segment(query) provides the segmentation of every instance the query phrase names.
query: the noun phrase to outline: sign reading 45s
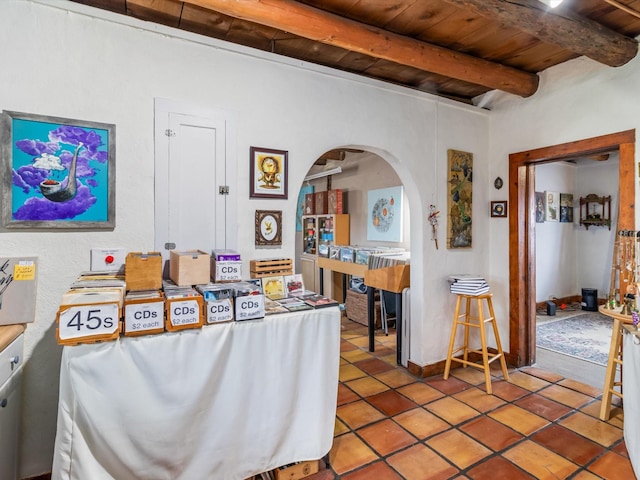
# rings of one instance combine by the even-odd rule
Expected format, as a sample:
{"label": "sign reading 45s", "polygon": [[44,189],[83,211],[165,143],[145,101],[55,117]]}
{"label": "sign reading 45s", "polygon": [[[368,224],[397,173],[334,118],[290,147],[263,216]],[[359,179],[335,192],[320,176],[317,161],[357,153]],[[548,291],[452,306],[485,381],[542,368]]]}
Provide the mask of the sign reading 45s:
{"label": "sign reading 45s", "polygon": [[76,305],[61,306],[58,316],[58,338],[60,343],[81,343],[81,339],[105,340],[114,338],[118,336],[120,332],[119,311],[119,303],[96,303],[98,304]]}

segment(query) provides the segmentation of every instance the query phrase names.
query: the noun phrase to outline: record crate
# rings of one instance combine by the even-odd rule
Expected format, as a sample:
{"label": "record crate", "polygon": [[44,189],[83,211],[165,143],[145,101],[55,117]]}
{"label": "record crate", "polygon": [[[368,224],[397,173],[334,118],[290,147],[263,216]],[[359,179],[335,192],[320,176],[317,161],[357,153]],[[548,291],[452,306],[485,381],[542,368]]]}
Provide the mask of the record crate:
{"label": "record crate", "polygon": [[288,275],[293,275],[293,264],[292,259],[272,259],[268,260],[250,260],[250,275],[252,279],[260,278],[269,276]]}

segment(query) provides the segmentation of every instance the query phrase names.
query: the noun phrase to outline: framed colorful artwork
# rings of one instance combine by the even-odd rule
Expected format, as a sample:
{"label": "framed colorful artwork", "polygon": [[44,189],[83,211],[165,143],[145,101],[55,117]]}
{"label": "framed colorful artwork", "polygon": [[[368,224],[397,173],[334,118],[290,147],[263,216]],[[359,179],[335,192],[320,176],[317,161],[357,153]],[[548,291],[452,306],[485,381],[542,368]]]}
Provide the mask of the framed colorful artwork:
{"label": "framed colorful artwork", "polygon": [[447,245],[448,249],[472,248],[472,213],[473,157],[472,153],[448,149],[448,179],[447,192],[448,206]]}
{"label": "framed colorful artwork", "polygon": [[255,147],[250,147],[250,198],[263,198],[288,199],[288,151],[270,149]]}
{"label": "framed colorful artwork", "polygon": [[367,196],[368,200],[367,221],[367,240],[374,241],[383,241],[402,242],[403,194],[403,186],[392,187],[368,191]]}
{"label": "framed colorful artwork", "polygon": [[115,125],[8,111],[3,111],[0,117],[0,181],[2,185],[2,204],[1,211],[2,227],[9,228],[50,229],[115,229]]}
{"label": "framed colorful artwork", "polygon": [[256,210],[255,215],[255,246],[280,246],[282,243],[282,211],[260,210]]}

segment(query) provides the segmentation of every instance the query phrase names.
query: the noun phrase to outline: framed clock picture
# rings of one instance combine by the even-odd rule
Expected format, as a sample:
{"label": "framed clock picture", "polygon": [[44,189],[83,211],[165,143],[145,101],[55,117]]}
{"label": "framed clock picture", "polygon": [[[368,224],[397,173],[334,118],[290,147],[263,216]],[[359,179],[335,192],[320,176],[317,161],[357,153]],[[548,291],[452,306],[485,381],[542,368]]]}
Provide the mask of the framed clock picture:
{"label": "framed clock picture", "polygon": [[280,246],[282,243],[282,237],[281,233],[282,225],[282,211],[264,210],[256,210],[255,215],[255,242],[256,246],[268,245],[269,246]]}

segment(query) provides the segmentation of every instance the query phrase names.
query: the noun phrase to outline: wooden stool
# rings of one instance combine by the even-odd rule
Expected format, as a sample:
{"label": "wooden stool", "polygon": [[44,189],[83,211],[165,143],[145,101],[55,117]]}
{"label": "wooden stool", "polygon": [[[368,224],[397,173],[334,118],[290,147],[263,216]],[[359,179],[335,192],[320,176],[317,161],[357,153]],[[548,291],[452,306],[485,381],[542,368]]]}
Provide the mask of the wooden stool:
{"label": "wooden stool", "polygon": [[631,315],[624,315],[617,311],[607,309],[601,306],[599,312],[612,318],[613,319],[612,334],[603,390],[603,393],[599,418],[604,421],[608,420],[610,416],[610,408],[613,394],[623,399],[622,388],[622,375],[620,375],[620,380],[616,381],[616,373],[619,365],[621,370],[623,365],[622,354],[622,346],[623,324],[632,324],[632,319]]}
{"label": "wooden stool", "polygon": [[[490,363],[499,358],[504,379],[508,382],[508,373],[495,318],[491,293],[479,295],[473,295],[457,294],[457,298],[454,316],[454,321],[451,333],[450,341],[443,379],[448,379],[452,360],[461,363],[463,367],[470,366],[484,370],[487,394],[492,394],[490,367]],[[469,327],[479,328],[481,339],[481,350],[471,349],[469,345]],[[487,323],[491,323],[496,341],[497,353],[489,353],[487,348],[486,333],[485,329]],[[464,325],[464,345],[454,350],[457,329],[458,325]],[[468,356],[470,352],[482,355],[482,364],[469,361]],[[477,301],[477,316],[471,315],[472,300]],[[486,302],[490,317],[484,317],[483,299]],[[461,314],[460,309],[463,300],[465,300],[465,311]],[[464,352],[461,359],[453,356],[460,351]]]}

